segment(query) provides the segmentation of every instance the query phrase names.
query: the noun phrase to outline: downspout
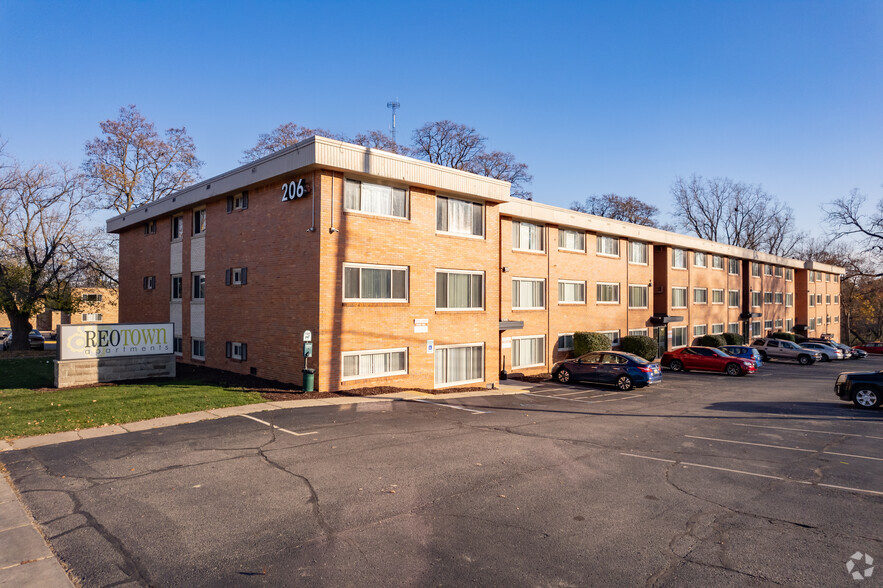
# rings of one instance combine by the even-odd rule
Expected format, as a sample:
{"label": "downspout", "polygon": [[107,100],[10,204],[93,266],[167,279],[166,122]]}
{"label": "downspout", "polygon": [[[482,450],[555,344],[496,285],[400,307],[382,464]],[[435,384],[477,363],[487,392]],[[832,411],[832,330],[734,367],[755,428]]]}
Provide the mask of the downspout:
{"label": "downspout", "polygon": [[[549,294],[551,293],[551,247],[550,238],[551,230],[548,224],[545,228],[546,232],[546,245],[547,267],[547,288],[546,303],[547,325],[547,332],[550,340],[551,340],[551,302]],[[551,364],[549,355],[547,352],[545,360],[545,367],[550,368]],[[547,341],[547,349],[555,349],[548,346],[550,341],[548,341]],[[555,344],[557,347],[557,339]]]}
{"label": "downspout", "polygon": [[316,200],[315,193],[315,172],[316,171],[312,172],[311,189],[312,208],[311,221],[311,226],[308,230],[308,232],[315,232],[315,204]]}
{"label": "downspout", "polygon": [[336,232],[339,232],[337,228],[334,227],[334,195],[335,175],[333,171],[331,173],[331,201],[330,222],[329,233],[332,234]]}

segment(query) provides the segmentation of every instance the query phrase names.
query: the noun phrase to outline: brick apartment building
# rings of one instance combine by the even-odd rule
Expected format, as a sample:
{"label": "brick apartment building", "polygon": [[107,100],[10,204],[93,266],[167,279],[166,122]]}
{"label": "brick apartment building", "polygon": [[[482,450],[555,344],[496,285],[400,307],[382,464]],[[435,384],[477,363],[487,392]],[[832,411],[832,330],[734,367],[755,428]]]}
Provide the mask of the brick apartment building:
{"label": "brick apartment building", "polygon": [[[72,295],[79,305],[78,311],[71,313],[49,308],[31,318],[31,324],[37,329],[44,332],[54,332],[60,324],[110,324],[118,322],[118,291],[108,288],[91,288],[79,287],[73,289]],[[0,328],[10,328],[8,317],[0,312]]]}
{"label": "brick apartment building", "polygon": [[120,234],[120,321],[125,322],[174,322],[179,361],[300,384],[304,331],[311,330],[314,355],[310,361],[320,390],[339,390],[382,385],[428,388],[495,383],[502,368],[529,374],[548,371],[552,363],[572,353],[572,333],[585,330],[606,332],[614,342],[627,333],[656,337],[661,349],[685,345],[701,334],[734,331],[753,337],[774,330],[803,330],[811,336],[839,329],[839,278],[842,268],[776,256],[509,197],[508,183],[380,151],[315,136],[286,149],[109,220],[108,231]]}

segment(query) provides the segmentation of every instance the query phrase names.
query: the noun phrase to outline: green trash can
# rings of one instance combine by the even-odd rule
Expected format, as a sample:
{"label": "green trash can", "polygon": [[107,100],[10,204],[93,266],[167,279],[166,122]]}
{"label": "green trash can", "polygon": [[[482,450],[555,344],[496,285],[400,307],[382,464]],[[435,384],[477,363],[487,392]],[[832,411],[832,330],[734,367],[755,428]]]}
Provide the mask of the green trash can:
{"label": "green trash can", "polygon": [[315,369],[308,368],[303,370],[303,383],[302,387],[304,392],[314,392],[314,387]]}

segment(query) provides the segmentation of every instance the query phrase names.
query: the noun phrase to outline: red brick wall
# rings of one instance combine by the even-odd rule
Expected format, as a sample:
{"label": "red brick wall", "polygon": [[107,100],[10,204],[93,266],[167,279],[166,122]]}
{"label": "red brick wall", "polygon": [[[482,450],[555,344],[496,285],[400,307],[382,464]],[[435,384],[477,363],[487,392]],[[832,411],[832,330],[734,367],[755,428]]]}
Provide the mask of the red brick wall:
{"label": "red brick wall", "polygon": [[[139,224],[120,233],[119,306],[119,320],[123,323],[168,322],[169,318],[170,281],[169,268],[169,252],[171,228],[170,217],[156,219],[156,234],[145,235],[143,225]],[[156,276],[156,288],[152,290],[144,290],[143,278],[147,276]]]}

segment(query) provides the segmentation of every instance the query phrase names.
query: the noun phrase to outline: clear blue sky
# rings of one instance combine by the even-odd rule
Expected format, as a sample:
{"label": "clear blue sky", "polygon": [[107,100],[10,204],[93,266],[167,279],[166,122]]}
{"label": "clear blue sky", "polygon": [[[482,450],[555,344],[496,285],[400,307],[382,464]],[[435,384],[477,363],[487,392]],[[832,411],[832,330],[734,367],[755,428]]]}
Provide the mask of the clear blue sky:
{"label": "clear blue sky", "polygon": [[794,207],[801,227],[816,234],[822,231],[820,205],[857,187],[877,201],[883,192],[883,1],[511,2],[240,2],[49,2],[0,0],[0,132],[12,153],[24,160],[82,161],[84,142],[98,134],[98,121],[116,117],[119,106],[133,103],[160,128],[184,125],[195,140],[206,178],[234,167],[259,134],[289,121],[348,134],[389,127],[388,100],[398,98],[400,140],[425,121],[449,119],[471,125],[489,138],[489,147],[512,152],[531,167],[535,200],[561,206],[590,195],[611,192],[635,196],[669,211],[671,181],[693,173],[759,183]]}

